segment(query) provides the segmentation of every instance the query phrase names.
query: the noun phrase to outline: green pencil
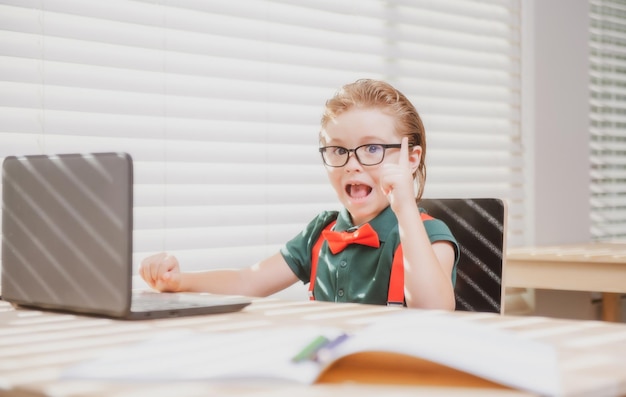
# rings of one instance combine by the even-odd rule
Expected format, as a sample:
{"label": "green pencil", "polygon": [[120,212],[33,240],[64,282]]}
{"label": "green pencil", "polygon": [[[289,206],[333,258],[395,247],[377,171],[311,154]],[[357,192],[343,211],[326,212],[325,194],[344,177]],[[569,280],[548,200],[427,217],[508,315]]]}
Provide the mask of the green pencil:
{"label": "green pencil", "polygon": [[324,336],[317,336],[312,342],[307,345],[297,354],[292,358],[292,362],[299,362],[312,359],[315,355],[317,351],[327,344],[330,341]]}

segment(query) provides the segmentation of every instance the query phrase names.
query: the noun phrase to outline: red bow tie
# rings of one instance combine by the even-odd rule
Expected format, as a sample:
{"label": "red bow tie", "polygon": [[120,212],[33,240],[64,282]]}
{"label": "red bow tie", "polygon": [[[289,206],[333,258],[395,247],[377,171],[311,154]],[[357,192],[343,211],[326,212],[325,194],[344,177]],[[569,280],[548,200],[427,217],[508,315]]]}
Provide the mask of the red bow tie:
{"label": "red bow tie", "polygon": [[328,230],[322,232],[323,236],[327,240],[329,248],[334,255],[340,252],[347,246],[354,243],[377,248],[380,246],[378,236],[376,232],[368,222],[352,233],[344,231],[345,232],[336,232]]}

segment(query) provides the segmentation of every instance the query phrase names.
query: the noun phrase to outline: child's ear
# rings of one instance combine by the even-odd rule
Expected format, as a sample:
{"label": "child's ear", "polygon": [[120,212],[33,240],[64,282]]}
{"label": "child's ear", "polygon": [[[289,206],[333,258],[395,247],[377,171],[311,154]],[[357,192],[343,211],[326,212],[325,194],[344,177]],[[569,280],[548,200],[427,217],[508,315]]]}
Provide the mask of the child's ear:
{"label": "child's ear", "polygon": [[420,162],[422,154],[422,147],[418,145],[415,145],[409,152],[409,162],[411,167],[411,171],[414,175],[418,169]]}

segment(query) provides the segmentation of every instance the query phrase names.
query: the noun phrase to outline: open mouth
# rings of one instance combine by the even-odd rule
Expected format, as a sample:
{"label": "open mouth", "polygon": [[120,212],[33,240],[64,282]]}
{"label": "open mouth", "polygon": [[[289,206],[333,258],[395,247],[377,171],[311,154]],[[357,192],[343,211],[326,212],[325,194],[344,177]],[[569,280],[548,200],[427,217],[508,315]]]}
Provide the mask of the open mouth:
{"label": "open mouth", "polygon": [[362,184],[349,184],[345,186],[346,193],[347,191],[348,196],[354,199],[361,199],[367,197],[371,193],[372,189],[370,186]]}

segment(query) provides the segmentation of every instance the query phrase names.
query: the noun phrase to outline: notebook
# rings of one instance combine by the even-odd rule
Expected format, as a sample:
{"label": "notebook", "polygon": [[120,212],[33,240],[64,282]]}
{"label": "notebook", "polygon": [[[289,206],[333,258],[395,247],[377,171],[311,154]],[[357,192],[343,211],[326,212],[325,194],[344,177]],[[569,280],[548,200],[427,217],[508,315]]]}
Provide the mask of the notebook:
{"label": "notebook", "polygon": [[127,153],[92,153],[81,154],[10,156],[5,158],[2,169],[2,262],[1,289],[2,299],[19,306],[125,319],[144,319],[239,311],[252,302],[248,297],[186,293],[159,293],[155,291],[133,291],[132,283],[133,223],[133,161]]}

